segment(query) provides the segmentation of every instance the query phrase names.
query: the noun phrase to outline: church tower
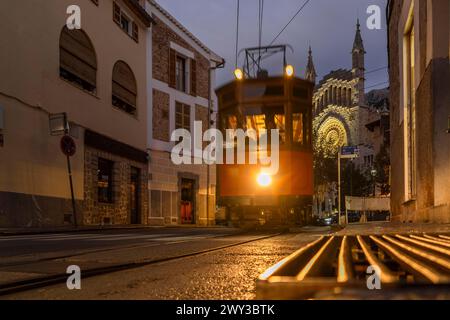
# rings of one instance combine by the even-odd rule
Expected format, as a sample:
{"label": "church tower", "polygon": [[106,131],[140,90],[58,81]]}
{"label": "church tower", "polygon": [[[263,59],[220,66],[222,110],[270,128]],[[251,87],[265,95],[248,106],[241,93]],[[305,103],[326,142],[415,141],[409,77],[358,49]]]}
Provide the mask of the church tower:
{"label": "church tower", "polygon": [[306,74],[305,76],[306,80],[313,82],[315,85],[316,81],[317,75],[313,61],[311,46],[309,48],[308,64],[307,62]]}
{"label": "church tower", "polygon": [[365,56],[366,52],[364,46],[361,34],[359,18],[357,21],[357,28],[353,46],[352,53],[352,72],[354,77],[358,79],[358,82],[355,88],[357,92],[357,105],[365,105]]}

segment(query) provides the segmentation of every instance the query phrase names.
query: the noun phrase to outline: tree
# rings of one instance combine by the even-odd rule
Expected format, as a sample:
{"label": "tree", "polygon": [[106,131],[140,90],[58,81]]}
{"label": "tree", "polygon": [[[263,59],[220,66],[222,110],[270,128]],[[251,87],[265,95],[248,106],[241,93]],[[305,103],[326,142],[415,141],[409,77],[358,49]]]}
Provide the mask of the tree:
{"label": "tree", "polygon": [[374,166],[377,171],[377,174],[375,178],[376,183],[380,186],[381,192],[382,195],[386,195],[390,194],[389,174],[390,166],[390,158],[388,150],[388,147],[384,144],[381,148],[375,159],[375,162]]}

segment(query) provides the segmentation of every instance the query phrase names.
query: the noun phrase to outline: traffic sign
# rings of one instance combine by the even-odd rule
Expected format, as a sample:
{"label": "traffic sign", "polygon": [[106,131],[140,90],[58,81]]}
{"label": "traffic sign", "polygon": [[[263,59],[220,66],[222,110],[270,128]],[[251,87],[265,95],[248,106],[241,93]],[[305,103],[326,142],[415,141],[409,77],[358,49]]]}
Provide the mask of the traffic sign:
{"label": "traffic sign", "polygon": [[359,148],[356,146],[344,146],[343,148],[342,146],[340,157],[343,158],[357,158],[359,155]]}
{"label": "traffic sign", "polygon": [[61,138],[60,145],[61,149],[64,155],[71,157],[75,155],[76,151],[76,144],[72,137],[68,136],[69,135],[65,135]]}

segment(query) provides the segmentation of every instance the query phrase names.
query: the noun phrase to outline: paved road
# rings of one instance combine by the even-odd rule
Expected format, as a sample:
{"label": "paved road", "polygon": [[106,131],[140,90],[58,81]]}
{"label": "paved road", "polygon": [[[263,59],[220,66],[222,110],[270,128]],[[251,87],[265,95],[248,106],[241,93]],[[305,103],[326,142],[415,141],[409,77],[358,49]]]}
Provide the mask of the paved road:
{"label": "paved road", "polygon": [[[69,291],[64,284],[43,288],[2,297],[2,299],[232,299],[255,299],[255,280],[263,271],[302,246],[316,239],[321,234],[328,233],[327,228],[312,232],[296,234],[285,234],[224,249],[191,257],[156,264],[86,279],[82,279],[82,290]],[[224,244],[224,238],[219,237],[199,241],[195,243],[183,243],[176,245],[179,249],[186,249],[192,246],[199,247],[201,242],[207,242],[211,245]],[[238,237],[229,237],[231,241],[252,239],[256,235],[243,235]],[[170,249],[166,245],[163,249]]]}
{"label": "paved road", "polygon": [[36,255],[52,252],[67,252],[86,249],[96,249],[118,246],[148,243],[163,243],[183,241],[189,241],[195,239],[204,239],[208,238],[234,234],[240,231],[236,229],[218,228],[209,228],[205,229],[195,228],[155,228],[149,229],[123,230],[118,230],[98,231],[67,233],[43,234],[10,236],[0,236],[0,264],[3,259],[25,255]]}

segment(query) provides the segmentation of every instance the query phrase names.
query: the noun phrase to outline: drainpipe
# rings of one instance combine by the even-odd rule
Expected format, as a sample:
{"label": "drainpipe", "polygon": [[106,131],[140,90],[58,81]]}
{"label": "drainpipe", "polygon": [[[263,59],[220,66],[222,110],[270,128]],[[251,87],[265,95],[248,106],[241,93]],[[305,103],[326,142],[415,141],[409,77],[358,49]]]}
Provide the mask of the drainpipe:
{"label": "drainpipe", "polygon": [[[212,80],[211,73],[213,71],[220,68],[224,68],[225,64],[225,60],[220,61],[222,62],[217,63],[215,67],[209,67],[208,70],[208,124],[207,126],[208,130],[211,129],[212,122],[211,115],[213,110],[212,109],[212,96],[211,92],[212,88],[211,81]],[[206,196],[206,207],[207,221],[206,225],[209,226],[209,219],[210,213],[209,215],[210,207],[209,195],[210,191],[210,166],[211,165],[207,164],[207,183],[206,187],[207,191]]]}

